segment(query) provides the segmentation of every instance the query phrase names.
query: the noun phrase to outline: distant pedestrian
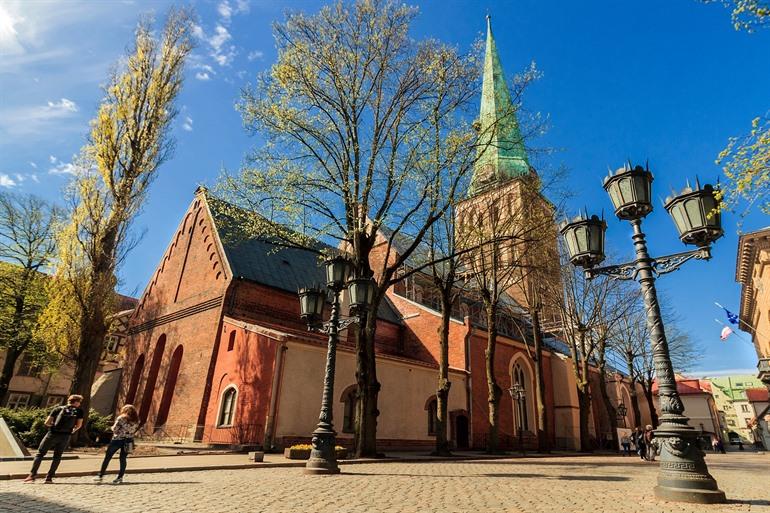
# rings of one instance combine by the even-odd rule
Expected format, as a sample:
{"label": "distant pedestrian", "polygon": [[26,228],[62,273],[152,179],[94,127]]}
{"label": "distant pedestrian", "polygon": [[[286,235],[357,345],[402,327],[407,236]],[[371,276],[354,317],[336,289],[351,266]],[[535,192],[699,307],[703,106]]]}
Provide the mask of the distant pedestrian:
{"label": "distant pedestrian", "polygon": [[739,439],[738,443],[738,447],[740,451],[745,451],[743,443],[741,439]]}
{"label": "distant pedestrian", "polygon": [[49,450],[53,449],[53,458],[48,472],[45,479],[45,484],[51,484],[61,460],[64,450],[68,447],[71,435],[81,428],[83,423],[84,413],[80,406],[83,399],[81,395],[69,395],[67,404],[53,408],[45,421],[48,431],[41,441],[30,472],[23,483],[33,483],[36,478],[37,472],[43,459]]}
{"label": "distant pedestrian", "polygon": [[657,445],[653,442],[654,434],[653,429],[651,425],[646,425],[644,433],[644,438],[646,449],[646,461],[655,461],[656,451],[655,445]]}
{"label": "distant pedestrian", "polygon": [[631,440],[628,434],[624,434],[622,438],[621,439],[621,444],[623,451],[623,456],[629,456],[630,452]]}
{"label": "distant pedestrian", "polygon": [[101,482],[111,459],[118,450],[120,451],[119,458],[120,469],[118,476],[111,482],[114,484],[121,484],[124,476],[127,464],[127,457],[133,446],[133,437],[139,427],[139,418],[136,408],[132,405],[128,404],[121,408],[120,413],[112,427],[113,436],[110,443],[107,448],[105,456],[99,473],[94,479],[94,481]]}
{"label": "distant pedestrian", "polygon": [[644,436],[644,432],[642,431],[641,427],[636,427],[633,436],[637,454],[639,455],[642,460],[644,460],[646,455],[646,448]]}
{"label": "distant pedestrian", "polygon": [[724,444],[722,440],[720,439],[719,438],[717,445],[718,450],[723,454],[726,454],[726,452]]}
{"label": "distant pedestrian", "polygon": [[714,436],[711,439],[712,450],[715,454],[718,450],[719,442],[718,438]]}

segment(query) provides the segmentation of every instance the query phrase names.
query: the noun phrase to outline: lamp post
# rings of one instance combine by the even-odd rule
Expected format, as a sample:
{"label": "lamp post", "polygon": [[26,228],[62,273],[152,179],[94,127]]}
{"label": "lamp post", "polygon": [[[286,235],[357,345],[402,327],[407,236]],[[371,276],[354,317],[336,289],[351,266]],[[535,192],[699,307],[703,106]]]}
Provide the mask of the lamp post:
{"label": "lamp post", "polygon": [[636,259],[632,262],[598,268],[593,267],[604,261],[604,231],[607,225],[596,216],[580,217],[562,225],[560,230],[565,239],[571,262],[584,268],[587,278],[603,275],[616,279],[639,281],[642,290],[653,354],[654,366],[659,386],[660,407],[662,414],[654,436],[661,441],[660,469],[655,493],[660,499],[699,503],[719,503],[725,501],[725,496],[709,473],[697,440],[697,432],[688,423],[683,404],[678,392],[655,288],[656,277],[676,270],[685,262],[693,258],[706,260],[710,259],[710,244],[723,235],[720,214],[711,212],[718,204],[712,185],[701,187],[697,181],[694,189],[688,186],[680,195],[667,199],[664,206],[672,217],[683,243],[698,246],[694,250],[656,258],[649,257],[641,220],[652,211],[651,192],[652,175],[647,167],[627,165],[604,179],[604,187],[612,200],[616,216],[632,224]]}
{"label": "lamp post", "polygon": [[618,421],[622,421],[623,425],[623,428],[626,428],[626,420],[627,409],[624,403],[622,402],[618,405],[617,410],[617,419]]}
{"label": "lamp post", "polygon": [[340,314],[340,300],[342,291],[347,288],[350,300],[349,304],[351,312],[362,313],[371,305],[375,289],[371,279],[365,278],[349,279],[352,267],[348,260],[339,255],[325,260],[327,288],[330,293],[332,309],[328,321],[322,322],[322,316],[328,293],[320,287],[312,287],[300,289],[299,294],[301,317],[308,325],[308,330],[328,334],[327,354],[319,422],[312,435],[312,448],[309,460],[306,465],[305,472],[311,474],[336,474],[340,472],[336,457],[336,433],[333,428],[333,398],[338,332],[361,320],[358,315],[343,318]]}
{"label": "lamp post", "polygon": [[516,402],[518,411],[518,435],[519,445],[522,455],[525,455],[525,449],[523,443],[523,428],[522,424],[524,416],[524,412],[523,408],[525,407],[525,388],[520,384],[515,382],[508,390],[513,400]]}

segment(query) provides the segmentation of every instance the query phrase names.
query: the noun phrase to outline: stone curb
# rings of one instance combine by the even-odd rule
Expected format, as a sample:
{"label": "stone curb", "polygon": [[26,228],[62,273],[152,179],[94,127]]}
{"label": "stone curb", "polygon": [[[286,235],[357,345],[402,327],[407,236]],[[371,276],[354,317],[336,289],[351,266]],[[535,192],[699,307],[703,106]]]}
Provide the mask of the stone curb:
{"label": "stone curb", "polygon": [[[537,459],[579,456],[584,455],[590,457],[591,453],[579,454],[556,453],[546,454],[533,453],[523,456],[519,454],[497,455],[479,455],[440,457],[400,457],[366,458],[351,460],[338,460],[339,465],[351,465],[381,463],[420,463],[466,461],[481,461],[529,458]],[[179,467],[166,467],[127,469],[125,474],[164,473],[215,470],[234,470],[268,468],[295,467],[305,467],[305,460],[294,462],[256,463],[221,465],[206,465]],[[85,471],[57,472],[56,478],[93,476],[99,472],[95,471]],[[15,474],[0,474],[0,481],[23,479],[27,477],[27,473]],[[117,474],[117,470],[110,470],[105,475]]]}

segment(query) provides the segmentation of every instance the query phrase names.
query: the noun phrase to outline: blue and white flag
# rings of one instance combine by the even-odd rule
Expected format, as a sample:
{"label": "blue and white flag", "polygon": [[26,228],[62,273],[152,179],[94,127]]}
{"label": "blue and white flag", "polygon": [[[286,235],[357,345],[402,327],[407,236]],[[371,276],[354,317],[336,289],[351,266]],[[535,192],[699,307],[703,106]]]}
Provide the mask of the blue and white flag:
{"label": "blue and white flag", "polygon": [[733,313],[728,310],[728,309],[723,307],[726,313],[729,322],[732,324],[738,325],[739,323],[739,318],[738,314]]}

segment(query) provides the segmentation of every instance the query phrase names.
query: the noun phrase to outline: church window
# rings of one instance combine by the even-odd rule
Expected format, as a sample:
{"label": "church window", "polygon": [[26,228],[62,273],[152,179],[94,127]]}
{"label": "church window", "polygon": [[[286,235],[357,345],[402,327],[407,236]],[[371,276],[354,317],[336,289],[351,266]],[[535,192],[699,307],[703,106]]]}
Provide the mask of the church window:
{"label": "church window", "polygon": [[228,427],[232,426],[233,422],[237,399],[237,389],[233,386],[229,386],[225,390],[222,396],[219,413],[217,427]]}
{"label": "church window", "polygon": [[428,404],[427,410],[428,414],[428,436],[435,435],[437,430],[438,425],[437,408],[437,401],[435,398],[430,400]]}
{"label": "church window", "polygon": [[514,400],[516,424],[517,428],[520,428],[525,431],[529,430],[526,400],[529,400],[528,395],[526,375],[520,363],[515,363],[513,370],[513,383],[519,385],[525,392],[525,401],[518,401]]}
{"label": "church window", "polygon": [[236,332],[234,329],[230,331],[228,342],[227,351],[232,351],[234,348],[235,342]]}
{"label": "church window", "polygon": [[342,430],[343,433],[354,433],[355,427],[356,394],[356,387],[351,387],[349,391],[345,395],[343,399],[344,403],[344,412]]}

